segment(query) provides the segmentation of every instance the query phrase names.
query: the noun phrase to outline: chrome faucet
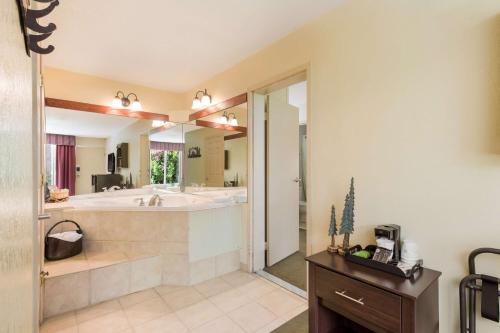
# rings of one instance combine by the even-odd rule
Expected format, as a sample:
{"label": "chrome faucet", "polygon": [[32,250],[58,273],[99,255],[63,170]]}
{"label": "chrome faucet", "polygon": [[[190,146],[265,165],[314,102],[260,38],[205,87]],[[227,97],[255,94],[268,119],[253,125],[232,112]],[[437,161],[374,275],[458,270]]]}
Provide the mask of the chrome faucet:
{"label": "chrome faucet", "polygon": [[116,190],[121,190],[121,188],[122,187],[118,186],[114,185],[116,186],[112,186],[108,188],[104,187],[102,188],[103,192],[112,192]]}
{"label": "chrome faucet", "polygon": [[161,206],[161,201],[162,201],[161,197],[157,194],[154,194],[150,199],[148,205],[149,206]]}

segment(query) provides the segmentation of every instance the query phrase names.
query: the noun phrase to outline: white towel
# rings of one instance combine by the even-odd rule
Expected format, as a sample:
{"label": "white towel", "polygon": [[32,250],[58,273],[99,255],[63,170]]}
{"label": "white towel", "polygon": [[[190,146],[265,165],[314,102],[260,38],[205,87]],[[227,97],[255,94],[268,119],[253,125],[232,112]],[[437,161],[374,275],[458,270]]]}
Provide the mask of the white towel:
{"label": "white towel", "polygon": [[80,234],[75,231],[69,231],[65,232],[59,233],[49,235],[48,237],[50,237],[66,241],[71,242],[75,242],[82,238],[82,234]]}

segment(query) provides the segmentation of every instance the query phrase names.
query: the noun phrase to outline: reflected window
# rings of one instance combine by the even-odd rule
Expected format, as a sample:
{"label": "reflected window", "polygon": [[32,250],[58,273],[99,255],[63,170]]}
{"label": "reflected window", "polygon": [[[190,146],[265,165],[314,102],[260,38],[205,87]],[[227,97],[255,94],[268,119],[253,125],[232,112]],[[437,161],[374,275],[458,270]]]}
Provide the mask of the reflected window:
{"label": "reflected window", "polygon": [[180,174],[181,166],[180,168],[181,154],[183,154],[179,151],[173,151],[151,150],[150,159],[151,180],[151,184],[178,184],[180,179]]}
{"label": "reflected window", "polygon": [[52,144],[45,144],[45,172],[46,178],[45,180],[49,187],[50,186],[55,186],[56,184],[56,145]]}

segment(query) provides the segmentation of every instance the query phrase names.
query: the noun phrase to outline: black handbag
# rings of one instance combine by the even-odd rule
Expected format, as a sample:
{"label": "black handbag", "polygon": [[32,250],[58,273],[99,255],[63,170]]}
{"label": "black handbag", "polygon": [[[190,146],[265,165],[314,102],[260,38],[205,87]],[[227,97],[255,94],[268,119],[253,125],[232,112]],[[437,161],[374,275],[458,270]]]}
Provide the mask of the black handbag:
{"label": "black handbag", "polygon": [[48,237],[53,229],[60,224],[68,222],[74,224],[79,229],[76,232],[83,235],[83,232],[81,228],[75,221],[69,220],[64,220],[57,223],[51,227],[45,236],[45,258],[50,261],[63,259],[71,257],[79,254],[82,252],[83,236],[78,240],[74,242],[71,242],[51,237]]}

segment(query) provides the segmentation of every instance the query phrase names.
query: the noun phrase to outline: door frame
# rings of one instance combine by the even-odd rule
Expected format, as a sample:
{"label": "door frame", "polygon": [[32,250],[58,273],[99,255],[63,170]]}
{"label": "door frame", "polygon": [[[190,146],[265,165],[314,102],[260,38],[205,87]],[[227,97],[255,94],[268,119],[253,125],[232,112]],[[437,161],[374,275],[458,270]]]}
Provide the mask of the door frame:
{"label": "door frame", "polygon": [[308,199],[306,205],[307,213],[306,226],[307,230],[306,239],[306,254],[310,255],[312,251],[311,244],[312,225],[311,220],[311,195],[312,191],[311,178],[311,151],[312,137],[310,133],[311,114],[310,65],[306,64],[271,79],[250,89],[248,101],[248,139],[249,144],[248,155],[249,185],[248,189],[249,221],[248,236],[249,244],[248,267],[251,272],[261,271],[265,266],[265,233],[266,227],[265,223],[266,213],[266,185],[265,181],[266,173],[266,163],[265,158],[266,154],[265,131],[265,118],[263,106],[265,102],[265,94],[305,80],[307,84],[307,120],[308,128],[306,148],[307,154],[306,169],[306,194]]}

